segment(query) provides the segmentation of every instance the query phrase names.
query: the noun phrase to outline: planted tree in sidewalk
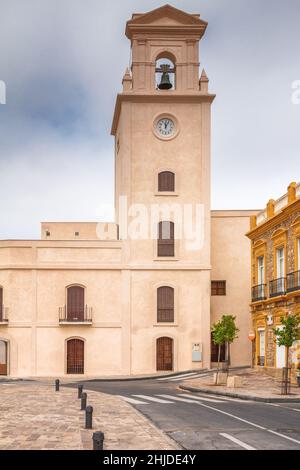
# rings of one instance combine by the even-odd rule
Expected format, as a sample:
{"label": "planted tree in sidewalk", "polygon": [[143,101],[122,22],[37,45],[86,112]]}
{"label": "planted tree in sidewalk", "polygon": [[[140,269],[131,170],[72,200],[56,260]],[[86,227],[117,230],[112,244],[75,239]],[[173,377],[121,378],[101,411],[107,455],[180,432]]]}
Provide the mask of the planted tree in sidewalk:
{"label": "planted tree in sidewalk", "polygon": [[285,346],[285,368],[283,368],[283,394],[288,394],[289,374],[289,353],[290,349],[295,341],[300,340],[300,314],[290,314],[286,317],[282,316],[281,319],[281,327],[273,329],[275,336],[275,341],[278,346]]}
{"label": "planted tree in sidewalk", "polygon": [[[212,336],[214,344],[218,345],[218,364],[216,378],[216,385],[218,382],[218,378],[220,366],[220,354],[222,345],[227,344],[227,355],[226,359],[227,365],[230,365],[230,346],[233,342],[238,336],[239,329],[237,327],[235,323],[236,317],[229,315],[223,315],[220,321],[213,325],[212,330]],[[227,374],[228,372],[228,366],[227,368]]]}

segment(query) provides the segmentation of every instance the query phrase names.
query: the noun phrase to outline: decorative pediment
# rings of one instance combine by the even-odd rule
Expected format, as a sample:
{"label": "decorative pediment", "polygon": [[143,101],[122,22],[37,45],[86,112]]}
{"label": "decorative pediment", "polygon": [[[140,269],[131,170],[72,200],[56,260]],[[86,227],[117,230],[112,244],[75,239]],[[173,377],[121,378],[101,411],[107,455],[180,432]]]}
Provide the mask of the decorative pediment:
{"label": "decorative pediment", "polygon": [[186,29],[187,27],[191,28],[191,32],[200,33],[200,37],[203,35],[208,23],[200,19],[200,15],[187,13],[169,5],[166,5],[144,14],[133,14],[132,19],[127,22],[126,31],[127,38],[131,38],[133,33],[136,32],[149,31],[149,28],[154,31],[156,29],[160,30],[162,28],[171,28]]}

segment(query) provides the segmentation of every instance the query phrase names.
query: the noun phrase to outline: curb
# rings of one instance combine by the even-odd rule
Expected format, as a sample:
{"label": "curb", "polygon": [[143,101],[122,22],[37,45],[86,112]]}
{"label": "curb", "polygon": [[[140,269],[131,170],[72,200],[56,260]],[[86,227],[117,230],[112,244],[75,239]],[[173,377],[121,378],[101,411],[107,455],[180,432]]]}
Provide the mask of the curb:
{"label": "curb", "polygon": [[195,393],[199,392],[204,393],[210,395],[216,395],[222,397],[228,397],[241,399],[247,401],[254,401],[268,403],[300,403],[300,398],[266,398],[254,396],[249,395],[247,396],[241,394],[229,392],[224,392],[209,390],[202,388],[195,387],[189,386],[178,386],[182,390],[193,392]]}
{"label": "curb", "polygon": [[182,375],[182,374],[191,373],[204,373],[208,371],[207,367],[206,369],[189,370],[185,371],[168,374],[147,376],[138,377],[108,378],[91,379],[85,380],[84,379],[76,381],[75,383],[83,382],[87,383],[92,382],[112,382],[125,381],[123,382],[130,381],[137,381],[159,379],[170,378]]}

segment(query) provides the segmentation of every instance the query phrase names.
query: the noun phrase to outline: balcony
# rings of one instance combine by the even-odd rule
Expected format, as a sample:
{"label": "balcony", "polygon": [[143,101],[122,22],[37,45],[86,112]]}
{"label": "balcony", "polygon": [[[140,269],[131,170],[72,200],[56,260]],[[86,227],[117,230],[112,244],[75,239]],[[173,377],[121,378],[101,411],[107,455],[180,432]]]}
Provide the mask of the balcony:
{"label": "balcony", "polygon": [[267,288],[266,284],[262,284],[252,287],[252,302],[255,302],[265,300],[267,297],[266,292]]}
{"label": "balcony", "polygon": [[269,294],[271,298],[286,294],[286,278],[282,277],[283,278],[279,278],[272,281],[270,281],[269,288]]}
{"label": "balcony", "polygon": [[87,305],[83,307],[75,308],[69,307],[65,305],[65,306],[59,308],[59,325],[92,325],[92,307],[88,307]]}
{"label": "balcony", "polygon": [[2,305],[0,305],[0,326],[3,326],[8,325],[8,309],[6,308]]}
{"label": "balcony", "polygon": [[287,292],[292,292],[300,290],[300,271],[296,271],[287,275]]}

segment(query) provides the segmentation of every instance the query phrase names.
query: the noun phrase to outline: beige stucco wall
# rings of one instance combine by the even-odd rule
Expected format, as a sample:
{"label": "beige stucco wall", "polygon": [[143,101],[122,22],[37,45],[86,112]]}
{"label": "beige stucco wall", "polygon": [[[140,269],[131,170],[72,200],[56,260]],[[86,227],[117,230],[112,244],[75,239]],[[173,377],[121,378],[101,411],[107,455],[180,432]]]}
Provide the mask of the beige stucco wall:
{"label": "beige stucco wall", "polygon": [[226,280],[227,291],[226,296],[211,296],[211,322],[212,324],[220,319],[222,315],[235,315],[237,325],[240,330],[239,335],[231,347],[231,358],[233,366],[246,365],[251,365],[251,343],[248,339],[248,334],[251,329],[251,317],[250,313],[251,291],[251,259],[250,242],[244,234],[249,230],[250,222],[250,216],[255,214],[259,211],[212,211],[212,269],[211,276],[212,280]]}

